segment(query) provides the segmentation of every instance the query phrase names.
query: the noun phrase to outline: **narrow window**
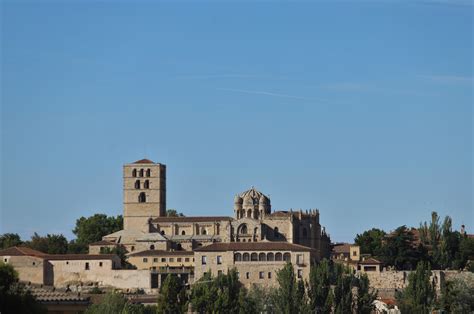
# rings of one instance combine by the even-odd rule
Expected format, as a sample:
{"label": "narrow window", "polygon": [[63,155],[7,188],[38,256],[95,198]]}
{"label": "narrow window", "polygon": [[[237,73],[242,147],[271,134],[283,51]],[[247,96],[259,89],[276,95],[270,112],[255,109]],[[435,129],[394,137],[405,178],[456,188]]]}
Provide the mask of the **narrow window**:
{"label": "narrow window", "polygon": [[139,204],[140,203],[145,203],[146,201],[146,194],[143,192],[141,192],[138,197]]}
{"label": "narrow window", "polygon": [[274,237],[277,238],[279,237],[279,230],[276,226],[274,229]]}
{"label": "narrow window", "polygon": [[290,253],[284,253],[283,258],[283,259],[285,262],[289,262],[291,261],[291,257]]}
{"label": "narrow window", "polygon": [[148,259],[147,258],[143,258],[143,262],[146,263],[148,262]]}
{"label": "narrow window", "polygon": [[103,263],[101,262],[99,262],[99,266],[102,267],[103,265]]}
{"label": "narrow window", "polygon": [[149,180],[145,180],[144,185],[144,189],[149,189],[150,188],[150,184]]}
{"label": "narrow window", "polygon": [[268,279],[271,279],[272,277],[272,273],[270,272],[268,272]]}
{"label": "narrow window", "polygon": [[181,233],[181,235],[186,235],[186,232],[183,230]]}
{"label": "narrow window", "polygon": [[207,263],[207,256],[202,256],[201,260],[202,264],[202,265],[206,265]]}
{"label": "narrow window", "polygon": [[246,272],[246,279],[249,279],[250,277],[250,273],[248,272]]}
{"label": "narrow window", "polygon": [[202,228],[201,234],[204,235],[208,234],[207,233],[207,230],[204,228]]}
{"label": "narrow window", "polygon": [[185,258],[185,262],[189,262],[191,260],[189,258]]}
{"label": "narrow window", "polygon": [[158,262],[158,258],[153,258],[153,262],[155,263]]}
{"label": "narrow window", "polygon": [[169,258],[169,262],[174,262],[174,258]]}
{"label": "narrow window", "polygon": [[146,177],[150,177],[151,175],[151,170],[149,169],[147,169],[146,173]]}
{"label": "narrow window", "polygon": [[216,235],[220,235],[220,224],[216,224]]}
{"label": "narrow window", "polygon": [[90,269],[89,264],[87,261],[85,264],[85,270],[89,270]]}
{"label": "narrow window", "polygon": [[136,180],[135,183],[135,189],[140,189],[140,180]]}
{"label": "narrow window", "polygon": [[300,280],[301,279],[303,275],[303,272],[300,268],[297,272],[297,276]]}
{"label": "narrow window", "polygon": [[217,256],[217,264],[222,264],[222,256]]}
{"label": "narrow window", "polygon": [[34,267],[36,264],[35,262],[32,263]]}
{"label": "narrow window", "polygon": [[265,272],[261,271],[259,273],[259,279],[264,279],[264,273]]}
{"label": "narrow window", "polygon": [[161,235],[165,235],[165,231],[163,230],[159,233],[161,233]]}
{"label": "narrow window", "polygon": [[218,270],[218,276],[222,275],[222,270]]}
{"label": "narrow window", "polygon": [[150,245],[150,250],[154,250],[155,248],[155,246],[154,245]]}
{"label": "narrow window", "polygon": [[142,168],[140,171],[140,177],[143,177],[144,175],[144,171]]}
{"label": "narrow window", "polygon": [[132,175],[133,177],[137,177],[137,170],[135,169],[132,170]]}
{"label": "narrow window", "polygon": [[177,262],[182,262],[182,258],[177,258]]}
{"label": "narrow window", "polygon": [[165,263],[166,262],[166,258],[161,258],[161,262]]}
{"label": "narrow window", "polygon": [[134,246],[131,246],[131,250],[132,252],[136,249],[135,248]]}

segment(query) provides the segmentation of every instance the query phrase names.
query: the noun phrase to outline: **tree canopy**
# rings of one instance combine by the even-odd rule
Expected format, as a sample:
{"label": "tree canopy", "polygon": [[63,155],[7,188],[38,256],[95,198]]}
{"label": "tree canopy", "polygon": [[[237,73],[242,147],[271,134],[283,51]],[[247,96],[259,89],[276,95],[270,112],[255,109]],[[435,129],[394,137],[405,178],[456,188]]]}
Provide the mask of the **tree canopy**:
{"label": "tree canopy", "polygon": [[72,232],[76,235],[75,245],[82,246],[82,250],[87,250],[87,246],[91,243],[96,242],[102,240],[102,237],[108,234],[110,234],[123,229],[123,217],[120,215],[116,216],[108,216],[104,214],[96,214],[89,217],[82,217],[76,220],[76,225]]}
{"label": "tree canopy", "polygon": [[18,234],[14,233],[7,233],[0,235],[0,249],[5,249],[10,247],[17,246],[21,245],[23,242]]}
{"label": "tree canopy", "polygon": [[371,229],[366,231],[361,234],[357,234],[354,240],[356,244],[360,246],[361,254],[369,254],[373,256],[379,256],[382,252],[383,239],[386,234],[385,231],[375,228]]}

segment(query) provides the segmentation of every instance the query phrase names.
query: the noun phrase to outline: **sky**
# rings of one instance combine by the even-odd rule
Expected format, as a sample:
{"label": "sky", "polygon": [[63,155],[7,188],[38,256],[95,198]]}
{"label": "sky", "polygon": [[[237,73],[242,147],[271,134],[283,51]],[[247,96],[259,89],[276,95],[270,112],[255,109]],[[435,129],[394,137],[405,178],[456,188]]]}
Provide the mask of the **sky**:
{"label": "sky", "polygon": [[253,186],[270,196],[273,210],[320,209],[320,221],[334,241],[352,241],[357,234],[374,227],[390,231],[401,225],[418,226],[421,221],[429,220],[431,211],[452,217],[455,230],[465,223],[469,232],[474,234],[473,195],[473,1],[209,1],[67,1],[1,1],[1,184],[0,233],[16,232],[26,241],[33,234],[62,233],[71,240],[76,219],[98,213],[122,215],[122,165],[144,158],[167,165],[167,206],[190,216],[208,215],[233,216],[233,196]]}

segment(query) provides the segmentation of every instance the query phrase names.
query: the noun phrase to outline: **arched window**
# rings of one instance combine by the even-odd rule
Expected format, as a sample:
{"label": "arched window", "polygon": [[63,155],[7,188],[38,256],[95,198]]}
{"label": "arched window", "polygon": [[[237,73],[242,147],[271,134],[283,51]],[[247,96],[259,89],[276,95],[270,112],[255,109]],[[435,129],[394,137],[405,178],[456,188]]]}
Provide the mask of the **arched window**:
{"label": "arched window", "polygon": [[278,227],[275,227],[274,230],[274,237],[277,238],[279,237],[279,231]]}
{"label": "arched window", "polygon": [[139,171],[140,177],[142,177],[144,176],[144,169],[140,169],[140,173]]}
{"label": "arched window", "polygon": [[303,237],[307,237],[307,229],[305,228],[303,228],[302,235],[303,233]]}
{"label": "arched window", "polygon": [[246,224],[242,224],[239,228],[238,230],[239,230],[238,234],[247,234],[248,232],[247,226]]}
{"label": "arched window", "polygon": [[165,231],[163,230],[159,233],[161,233],[161,235],[165,235]]}
{"label": "arched window", "polygon": [[184,229],[181,233],[181,235],[186,235],[186,233]]}
{"label": "arched window", "polygon": [[267,256],[267,261],[274,261],[274,254],[272,253],[268,253]]}
{"label": "arched window", "polygon": [[251,256],[251,261],[258,261],[258,257],[257,253],[252,253]]}
{"label": "arched window", "polygon": [[148,169],[146,171],[146,177],[150,177],[151,175],[151,171],[152,170]]}
{"label": "arched window", "polygon": [[216,235],[220,235],[220,225],[218,222],[216,225]]}
{"label": "arched window", "polygon": [[266,254],[264,253],[260,253],[259,256],[258,260],[261,261],[266,261]]}
{"label": "arched window", "polygon": [[275,256],[275,261],[282,261],[282,253],[276,253]]}
{"label": "arched window", "polygon": [[182,250],[182,246],[179,242],[177,245],[177,250]]}
{"label": "arched window", "polygon": [[154,250],[155,248],[155,246],[154,245],[150,245],[150,250]]}
{"label": "arched window", "polygon": [[234,256],[234,261],[241,261],[242,259],[242,257],[240,253],[235,253]]}
{"label": "arched window", "polygon": [[132,171],[132,176],[135,177],[137,176],[137,171],[138,170],[134,169]]}
{"label": "arched window", "polygon": [[252,213],[252,210],[250,209],[248,209],[247,214],[247,218],[253,218],[251,217]]}
{"label": "arched window", "polygon": [[207,230],[203,227],[201,231],[202,236],[203,235],[207,235]]}
{"label": "arched window", "polygon": [[146,194],[143,192],[141,192],[138,197],[138,202],[141,203],[145,203],[146,201]]}
{"label": "arched window", "polygon": [[243,261],[249,261],[250,260],[250,256],[249,253],[244,253],[243,256]]}
{"label": "arched window", "polygon": [[141,181],[137,180],[135,182],[135,189],[140,189],[140,182]]}
{"label": "arched window", "polygon": [[134,246],[131,246],[131,250],[132,252],[136,249],[135,248]]}
{"label": "arched window", "polygon": [[147,189],[151,188],[150,187],[150,183],[149,180],[145,180],[144,184],[144,188]]}
{"label": "arched window", "polygon": [[291,257],[290,253],[284,253],[283,258],[284,261],[289,262],[291,261]]}

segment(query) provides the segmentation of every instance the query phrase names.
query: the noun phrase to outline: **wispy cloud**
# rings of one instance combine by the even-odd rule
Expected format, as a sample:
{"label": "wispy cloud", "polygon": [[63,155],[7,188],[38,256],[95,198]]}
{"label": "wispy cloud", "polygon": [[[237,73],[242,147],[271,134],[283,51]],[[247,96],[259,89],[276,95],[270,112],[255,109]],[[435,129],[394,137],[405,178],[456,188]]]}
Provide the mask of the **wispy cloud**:
{"label": "wispy cloud", "polygon": [[419,77],[424,79],[427,80],[439,83],[456,84],[473,84],[474,82],[474,78],[469,76],[449,75],[420,75]]}
{"label": "wispy cloud", "polygon": [[232,88],[217,88],[217,90],[239,93],[254,95],[258,95],[274,97],[292,99],[312,101],[315,102],[336,105],[349,105],[348,103],[342,102],[335,102],[330,100],[324,99],[320,99],[309,97],[300,96],[281,93],[269,92],[270,91],[254,90],[238,89]]}
{"label": "wispy cloud", "polygon": [[272,92],[255,90],[233,89],[235,88],[217,88],[217,90],[234,92],[241,93],[259,95],[271,96],[275,97],[286,98],[296,99],[305,100],[315,100],[305,97],[292,95],[276,93]]}
{"label": "wispy cloud", "polygon": [[257,75],[239,74],[199,74],[197,75],[181,75],[176,77],[176,79],[183,80],[202,80],[225,79],[252,79],[273,80],[287,80],[290,78],[279,76],[261,76]]}
{"label": "wispy cloud", "polygon": [[426,93],[421,93],[418,91],[407,89],[399,88],[389,88],[380,86],[376,84],[363,83],[345,82],[340,82],[338,83],[325,84],[317,86],[318,88],[330,91],[345,92],[370,93],[382,94],[403,95],[409,95],[426,96]]}

